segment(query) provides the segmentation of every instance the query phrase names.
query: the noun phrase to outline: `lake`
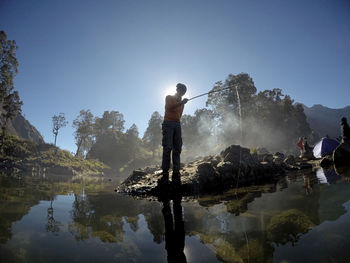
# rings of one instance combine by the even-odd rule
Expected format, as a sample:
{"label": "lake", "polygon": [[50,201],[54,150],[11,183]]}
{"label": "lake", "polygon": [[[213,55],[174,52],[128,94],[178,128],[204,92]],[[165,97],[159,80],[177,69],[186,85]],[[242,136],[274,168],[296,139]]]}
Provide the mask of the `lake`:
{"label": "lake", "polygon": [[139,199],[115,193],[116,180],[108,178],[87,178],[63,176],[27,175],[17,174],[0,176],[0,262],[165,262],[173,260],[187,262],[350,262],[350,233],[349,229],[350,217],[350,185],[346,178],[337,175],[332,171],[319,170],[313,171],[293,172],[280,179],[277,183],[229,190],[221,195],[188,197],[172,201],[159,201],[153,198]]}

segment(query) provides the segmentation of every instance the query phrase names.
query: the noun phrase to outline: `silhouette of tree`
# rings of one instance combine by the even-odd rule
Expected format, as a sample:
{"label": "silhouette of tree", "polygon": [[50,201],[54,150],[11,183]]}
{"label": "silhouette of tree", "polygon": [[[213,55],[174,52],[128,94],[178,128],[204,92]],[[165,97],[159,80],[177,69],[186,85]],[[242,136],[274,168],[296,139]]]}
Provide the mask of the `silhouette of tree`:
{"label": "silhouette of tree", "polygon": [[18,63],[16,55],[17,46],[15,40],[7,40],[7,36],[4,31],[0,31],[0,107],[3,109],[1,114],[3,118],[2,127],[2,138],[5,134],[8,121],[14,118],[21,110],[22,102],[21,102],[17,91],[14,91],[14,85],[13,80],[15,76],[18,72],[17,67],[18,67]]}
{"label": "silhouette of tree", "polygon": [[59,115],[55,115],[52,117],[53,127],[53,133],[55,137],[54,144],[56,147],[56,142],[59,129],[66,126],[69,123],[67,122],[64,113],[59,113]]}
{"label": "silhouette of tree", "polygon": [[158,113],[160,112],[155,111],[152,115],[148,123],[148,126],[144,134],[143,139],[147,148],[151,150],[152,152],[153,158],[155,152],[159,147],[161,143],[162,137],[162,132],[161,127],[163,120],[162,116]]}
{"label": "silhouette of tree", "polygon": [[129,151],[129,156],[133,159],[135,159],[136,152],[139,145],[139,137],[138,139],[139,134],[137,126],[135,124],[131,124],[133,125],[126,131],[126,144],[128,145]]}
{"label": "silhouette of tree", "polygon": [[77,147],[76,156],[81,156],[81,157],[85,156],[86,152],[91,148],[93,141],[93,130],[94,126],[93,119],[93,114],[89,111],[91,110],[81,110],[79,115],[73,122],[73,128],[75,128],[76,129],[74,133],[76,143]]}
{"label": "silhouette of tree", "polygon": [[123,131],[124,129],[124,125],[125,121],[122,113],[121,113],[117,111],[104,111],[103,115],[101,118],[97,117],[95,119],[95,136],[97,137],[102,134],[106,133],[108,130],[119,131]]}

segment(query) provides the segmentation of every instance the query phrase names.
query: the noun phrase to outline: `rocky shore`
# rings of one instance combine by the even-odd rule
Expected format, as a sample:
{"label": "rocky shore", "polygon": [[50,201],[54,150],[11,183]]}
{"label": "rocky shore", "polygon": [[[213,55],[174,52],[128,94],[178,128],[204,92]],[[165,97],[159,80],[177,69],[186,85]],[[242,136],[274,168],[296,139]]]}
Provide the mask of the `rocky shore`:
{"label": "rocky shore", "polygon": [[[281,176],[284,175],[286,170],[295,170],[309,168],[313,167],[310,163],[292,155],[286,156],[284,154],[277,152],[273,154],[262,148],[258,149],[252,153],[246,148],[241,147],[238,145],[231,145],[219,154],[205,157],[187,164],[183,164],[181,170],[181,193],[184,195],[194,195],[220,192],[235,187],[248,186],[256,184],[263,184],[275,181]],[[157,186],[157,182],[161,177],[161,171],[159,166],[154,166],[134,171],[116,190],[117,192],[140,196],[145,195],[157,195],[164,190]],[[164,191],[174,191],[171,186]]]}

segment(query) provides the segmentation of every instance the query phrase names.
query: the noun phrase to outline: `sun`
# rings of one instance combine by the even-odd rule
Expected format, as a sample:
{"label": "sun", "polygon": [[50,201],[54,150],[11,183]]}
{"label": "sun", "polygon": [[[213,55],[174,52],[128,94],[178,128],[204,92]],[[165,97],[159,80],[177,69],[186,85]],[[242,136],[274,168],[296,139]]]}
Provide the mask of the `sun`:
{"label": "sun", "polygon": [[174,95],[176,92],[176,84],[172,84],[172,85],[165,86],[162,93],[163,94],[163,98],[164,98],[168,95]]}

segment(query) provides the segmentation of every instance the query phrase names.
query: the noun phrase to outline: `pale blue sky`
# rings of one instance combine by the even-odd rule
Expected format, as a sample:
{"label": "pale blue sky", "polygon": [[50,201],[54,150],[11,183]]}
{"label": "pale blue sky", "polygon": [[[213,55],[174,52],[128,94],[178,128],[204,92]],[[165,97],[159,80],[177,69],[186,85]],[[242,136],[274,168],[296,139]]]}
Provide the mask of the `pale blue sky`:
{"label": "pale blue sky", "polygon": [[[51,117],[60,112],[65,112],[69,124],[58,136],[57,144],[64,149],[75,151],[72,122],[81,109],[90,109],[95,116],[101,116],[104,110],[117,110],[124,114],[127,128],[136,123],[142,136],[152,112],[157,111],[163,114],[164,96],[171,86],[180,81],[188,86],[190,97],[210,90],[216,81],[223,80],[231,73],[247,72],[252,76],[258,90],[280,88],[294,99],[309,106],[319,103],[335,109],[349,105],[350,91],[349,85],[350,67],[350,1],[325,1],[321,0],[295,1],[280,0],[276,1],[249,0],[175,1],[166,0],[122,1],[30,1],[0,0],[0,29],[5,30],[9,38],[17,41],[18,47],[19,73],[14,82],[24,103],[23,112],[28,120],[37,127],[47,142],[53,142]],[[204,107],[206,97],[189,102],[184,112],[191,115],[196,109]]]}

